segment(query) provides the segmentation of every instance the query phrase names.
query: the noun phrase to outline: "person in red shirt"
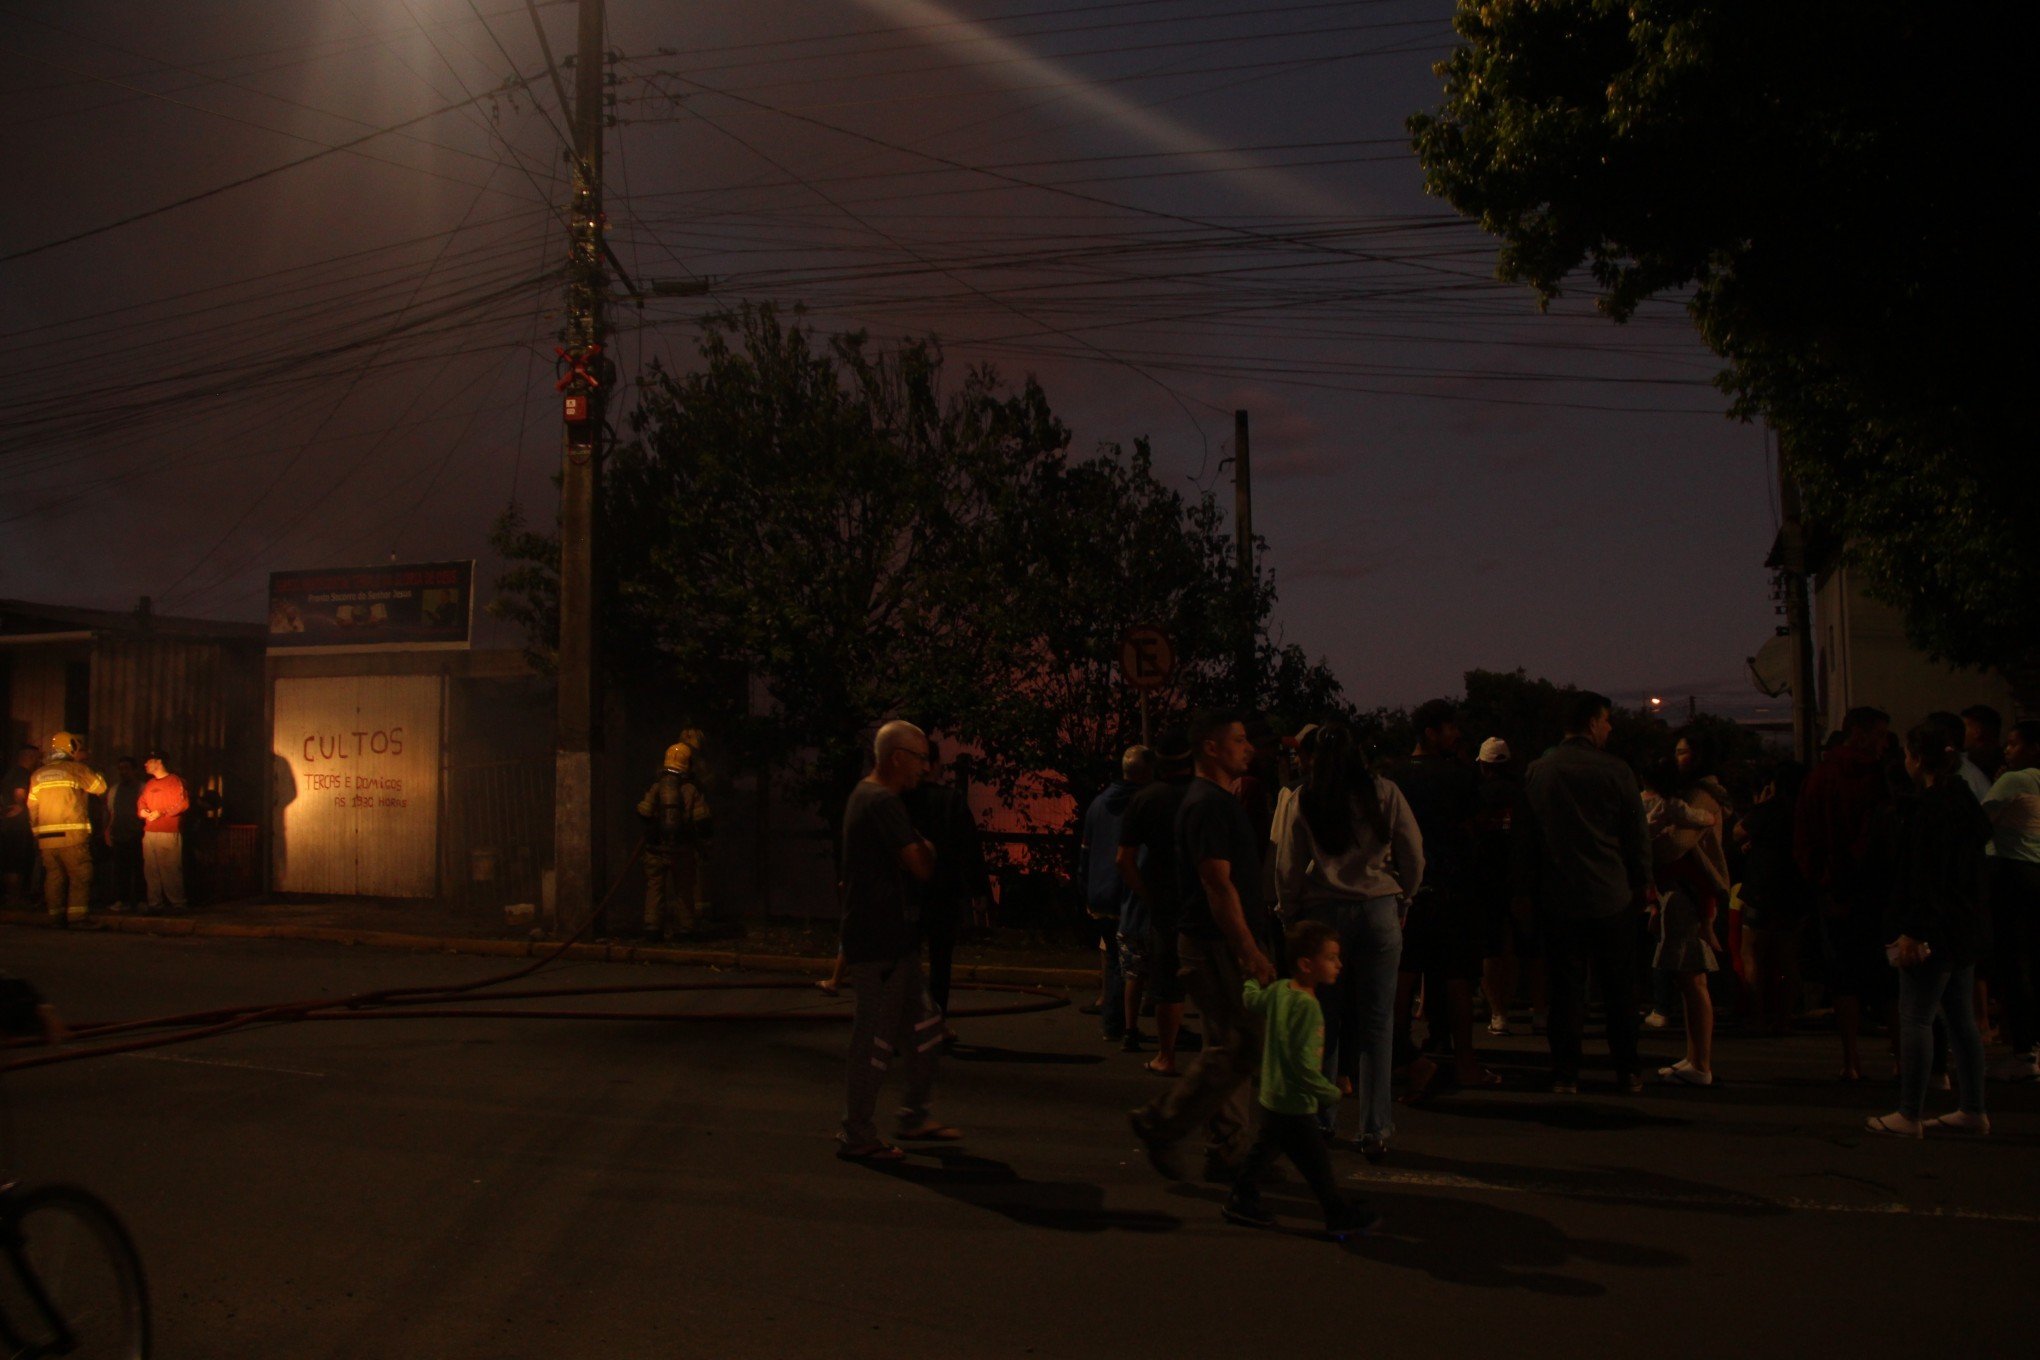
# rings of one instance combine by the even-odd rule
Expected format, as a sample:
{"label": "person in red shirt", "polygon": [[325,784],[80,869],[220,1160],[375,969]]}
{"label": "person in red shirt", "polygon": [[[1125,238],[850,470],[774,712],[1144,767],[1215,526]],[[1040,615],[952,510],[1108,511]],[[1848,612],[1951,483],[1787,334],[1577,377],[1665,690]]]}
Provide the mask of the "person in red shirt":
{"label": "person in red shirt", "polygon": [[182,912],[187,906],[183,877],[182,817],[191,805],[183,780],[168,771],[165,752],[155,749],[147,754],[144,767],[150,778],[138,798],[139,814],[145,826],[142,839],[144,872],[149,908]]}

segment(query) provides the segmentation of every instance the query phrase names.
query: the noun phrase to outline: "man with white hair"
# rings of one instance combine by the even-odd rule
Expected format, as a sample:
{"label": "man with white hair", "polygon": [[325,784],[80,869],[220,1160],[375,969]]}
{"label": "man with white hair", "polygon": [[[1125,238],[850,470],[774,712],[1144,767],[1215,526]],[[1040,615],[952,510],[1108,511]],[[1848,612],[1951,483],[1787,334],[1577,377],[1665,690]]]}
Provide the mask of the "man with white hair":
{"label": "man with white hair", "polygon": [[886,1072],[895,1061],[903,1065],[905,1086],[897,1136],[906,1140],[953,1141],[963,1134],[932,1119],[929,1112],[937,1052],[944,1039],[943,1018],[927,993],[920,962],[918,928],[920,889],[936,874],[934,847],[915,830],[901,796],[921,784],[930,757],[926,735],[911,723],[895,720],[879,728],[874,744],[875,768],[853,790],[846,808],[842,832],[841,885],[844,907],[841,946],[844,973],[855,992],[856,1010],[848,1061],[846,1110],[837,1156],[849,1161],[898,1161],[904,1154],[880,1136],[874,1119],[878,1096]]}

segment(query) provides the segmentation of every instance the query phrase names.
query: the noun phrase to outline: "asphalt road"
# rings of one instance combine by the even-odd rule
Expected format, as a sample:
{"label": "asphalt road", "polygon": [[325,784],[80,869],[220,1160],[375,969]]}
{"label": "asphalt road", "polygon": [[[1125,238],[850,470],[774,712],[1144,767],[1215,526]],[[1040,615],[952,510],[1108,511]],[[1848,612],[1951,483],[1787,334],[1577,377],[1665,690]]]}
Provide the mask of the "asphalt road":
{"label": "asphalt road", "polygon": [[[163,1357],[1005,1357],[1231,1357],[1276,1349],[1417,1356],[2031,1354],[2040,1229],[2040,1090],[1992,1086],[1998,1131],[1985,1143],[1887,1141],[1858,1133],[1863,1115],[1892,1108],[1889,1090],[1837,1087],[1827,1037],[1723,1043],[1720,1088],[1622,1098],[1602,1089],[1564,1100],[1534,1090],[1536,1040],[1492,1043],[1512,1087],[1409,1113],[1388,1164],[1336,1153],[1341,1171],[1387,1218],[1382,1234],[1343,1246],[1223,1224],[1216,1187],[1165,1185],[1136,1153],[1122,1116],[1159,1083],[1095,1037],[1095,1020],[1066,1010],[968,1024],[977,1055],[945,1063],[939,1110],[970,1138],[889,1173],[832,1159],[846,1027],[771,1023],[418,1019],[276,1026],[152,1052],[8,1074],[9,1175],[86,1182],[121,1209],[147,1258]],[[203,941],[5,930],[0,966],[33,978],[74,1018],[113,1019],[492,975],[502,962],[266,941]],[[791,991],[616,998],[613,1007],[842,1005]],[[708,978],[682,970],[575,964],[544,975],[558,986]],[[1271,1207],[1306,1226],[1315,1208],[1294,1180],[1269,1191]]]}

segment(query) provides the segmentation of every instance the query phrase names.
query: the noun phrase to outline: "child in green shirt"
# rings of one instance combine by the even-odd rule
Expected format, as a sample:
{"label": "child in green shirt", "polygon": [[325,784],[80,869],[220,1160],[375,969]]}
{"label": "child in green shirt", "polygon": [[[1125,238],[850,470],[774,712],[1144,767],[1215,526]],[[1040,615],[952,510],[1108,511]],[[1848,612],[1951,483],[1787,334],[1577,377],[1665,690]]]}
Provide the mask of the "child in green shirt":
{"label": "child in green shirt", "polygon": [[1256,1183],[1280,1155],[1286,1154],[1317,1196],[1326,1214],[1326,1233],[1335,1240],[1370,1231],[1380,1220],[1363,1206],[1347,1201],[1338,1188],[1316,1115],[1321,1105],[1337,1102],[1341,1092],[1321,1073],[1325,1038],[1324,1019],[1314,989],[1336,982],[1342,967],[1336,929],[1322,920],[1304,920],[1288,929],[1285,945],[1293,976],[1265,987],[1250,979],[1244,985],[1244,1006],[1262,1020],[1265,1035],[1260,1075],[1261,1130],[1257,1141],[1244,1161],[1223,1213],[1229,1221],[1254,1227],[1272,1227],[1276,1221],[1261,1202]]}

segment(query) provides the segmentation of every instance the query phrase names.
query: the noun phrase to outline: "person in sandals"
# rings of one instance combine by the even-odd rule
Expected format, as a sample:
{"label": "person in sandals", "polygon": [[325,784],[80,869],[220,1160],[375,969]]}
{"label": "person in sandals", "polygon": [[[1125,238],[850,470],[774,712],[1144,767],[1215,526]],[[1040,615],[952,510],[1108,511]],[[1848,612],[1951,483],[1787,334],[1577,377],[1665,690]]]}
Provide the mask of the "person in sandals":
{"label": "person in sandals", "polygon": [[874,744],[875,768],[850,794],[842,829],[842,972],[855,994],[855,1016],[848,1058],[846,1110],[837,1155],[847,1160],[896,1161],[904,1154],[881,1137],[875,1123],[876,1102],[887,1071],[900,1064],[905,1085],[897,1137],[948,1142],[962,1136],[959,1130],[935,1122],[929,1114],[938,1051],[944,1039],[944,1019],[928,992],[920,960],[919,915],[922,886],[935,876],[935,849],[913,826],[901,796],[921,783],[929,760],[928,738],[912,723],[892,721],[879,728]]}

